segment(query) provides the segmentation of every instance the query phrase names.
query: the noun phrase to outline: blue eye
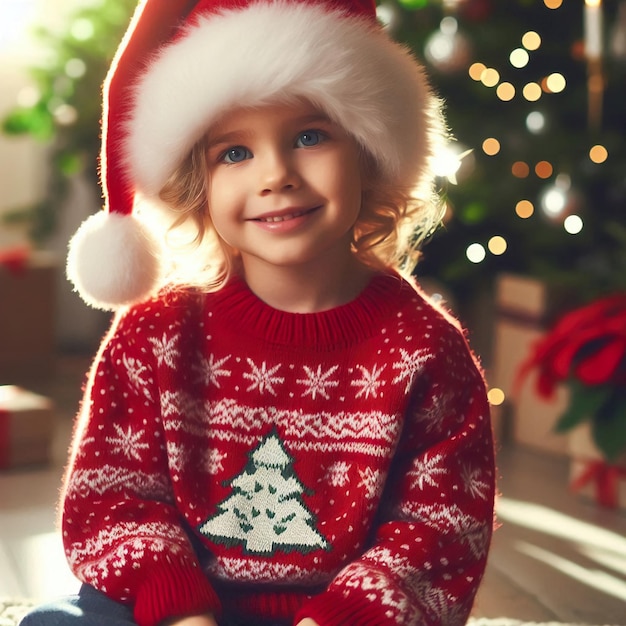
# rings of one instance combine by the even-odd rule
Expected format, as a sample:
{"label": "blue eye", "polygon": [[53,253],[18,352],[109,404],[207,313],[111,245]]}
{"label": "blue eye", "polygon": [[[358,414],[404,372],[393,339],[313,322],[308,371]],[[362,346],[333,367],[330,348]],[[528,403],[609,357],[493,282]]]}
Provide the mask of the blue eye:
{"label": "blue eye", "polygon": [[296,142],[297,147],[312,147],[317,145],[323,141],[324,135],[320,131],[312,130],[307,130],[300,133]]}
{"label": "blue eye", "polygon": [[243,161],[252,157],[251,152],[246,148],[242,146],[234,146],[225,151],[221,156],[220,160],[226,163],[230,164],[239,163]]}

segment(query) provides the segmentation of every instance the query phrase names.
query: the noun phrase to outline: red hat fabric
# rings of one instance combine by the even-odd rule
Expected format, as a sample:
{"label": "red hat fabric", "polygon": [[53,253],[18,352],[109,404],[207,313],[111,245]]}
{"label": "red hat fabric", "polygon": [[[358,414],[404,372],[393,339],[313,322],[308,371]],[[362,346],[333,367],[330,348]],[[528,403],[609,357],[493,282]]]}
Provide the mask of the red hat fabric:
{"label": "red hat fabric", "polygon": [[161,285],[161,252],[159,246],[133,212],[136,196],[154,200],[169,177],[221,113],[234,106],[258,106],[287,96],[307,99],[350,132],[373,157],[387,182],[408,189],[430,184],[432,178],[428,165],[441,130],[438,105],[427,84],[421,68],[409,52],[390,38],[377,23],[374,0],[198,0],[146,0],[140,4],[111,67],[104,89],[103,145],[100,157],[106,209],[87,220],[73,238],[68,259],[68,275],[86,302],[98,308],[113,309],[145,299]]}

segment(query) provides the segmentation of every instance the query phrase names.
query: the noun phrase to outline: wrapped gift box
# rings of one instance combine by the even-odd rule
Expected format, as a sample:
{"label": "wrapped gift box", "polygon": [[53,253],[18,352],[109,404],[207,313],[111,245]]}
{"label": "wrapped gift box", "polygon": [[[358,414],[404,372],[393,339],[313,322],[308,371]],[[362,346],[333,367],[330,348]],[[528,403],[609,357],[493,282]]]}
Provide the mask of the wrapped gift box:
{"label": "wrapped gift box", "polygon": [[54,363],[55,335],[55,284],[57,272],[56,261],[52,255],[41,252],[32,253],[19,265],[14,258],[6,262],[0,262],[0,381],[14,383],[47,376],[51,373]]}
{"label": "wrapped gift box", "polygon": [[44,396],[26,390],[18,386],[6,385],[0,387],[0,468],[4,469],[27,465],[47,463],[50,459],[51,443],[54,431],[54,413],[52,401]]}
{"label": "wrapped gift box", "polygon": [[529,355],[531,346],[544,334],[547,327],[567,303],[567,295],[548,288],[543,282],[527,277],[503,273],[498,279],[496,287],[496,319],[494,333],[493,369],[490,384],[501,389],[505,395],[511,422],[512,439],[517,443],[558,455],[567,455],[567,438],[554,432],[554,426],[567,405],[567,389],[559,389],[553,400],[547,402],[536,394],[534,383],[535,373],[530,374],[514,396],[516,379],[520,365]]}
{"label": "wrapped gift box", "polygon": [[573,490],[584,497],[592,500],[602,507],[626,509],[626,453],[614,463],[609,464],[605,461],[601,453],[594,444],[589,423],[585,423],[570,431],[568,438],[568,447],[571,458],[570,463],[570,484]]}

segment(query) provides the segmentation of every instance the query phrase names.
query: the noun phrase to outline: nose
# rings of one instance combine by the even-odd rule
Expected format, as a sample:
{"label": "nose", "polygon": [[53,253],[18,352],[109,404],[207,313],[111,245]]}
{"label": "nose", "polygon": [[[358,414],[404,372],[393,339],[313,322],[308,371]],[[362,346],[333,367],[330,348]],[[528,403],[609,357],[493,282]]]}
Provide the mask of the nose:
{"label": "nose", "polygon": [[266,195],[274,193],[296,189],[301,184],[301,180],[295,160],[290,151],[275,149],[267,152],[261,158],[257,153],[256,158],[260,168],[260,176],[259,187],[261,195]]}

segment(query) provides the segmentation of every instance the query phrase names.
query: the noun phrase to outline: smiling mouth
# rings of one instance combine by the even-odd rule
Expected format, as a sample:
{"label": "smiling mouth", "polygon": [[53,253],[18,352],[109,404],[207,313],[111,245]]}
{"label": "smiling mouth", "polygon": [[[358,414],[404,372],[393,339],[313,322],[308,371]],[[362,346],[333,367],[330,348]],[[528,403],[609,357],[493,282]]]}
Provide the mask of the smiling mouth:
{"label": "smiling mouth", "polygon": [[257,221],[263,223],[274,223],[283,222],[298,218],[311,213],[315,211],[321,207],[315,207],[308,209],[304,209],[297,211],[290,212],[278,215],[273,215],[256,218],[252,221]]}

